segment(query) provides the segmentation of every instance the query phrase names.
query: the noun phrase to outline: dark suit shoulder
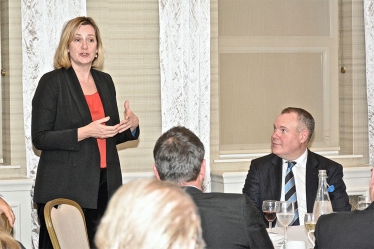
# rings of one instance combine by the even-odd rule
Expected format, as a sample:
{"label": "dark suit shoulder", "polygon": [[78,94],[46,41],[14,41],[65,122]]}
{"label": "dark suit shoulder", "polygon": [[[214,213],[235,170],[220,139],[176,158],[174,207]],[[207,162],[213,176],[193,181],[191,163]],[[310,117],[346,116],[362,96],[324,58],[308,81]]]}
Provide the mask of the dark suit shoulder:
{"label": "dark suit shoulder", "polygon": [[340,164],[330,159],[316,153],[309,151],[308,150],[309,155],[308,153],[308,159],[314,157],[314,160],[317,160],[318,163],[323,165],[330,166],[335,166],[335,167],[339,165],[340,165]]}
{"label": "dark suit shoulder", "polygon": [[273,248],[272,244],[266,231],[265,226],[256,208],[247,196],[243,194],[229,193],[220,193],[214,192],[208,193],[204,193],[197,189],[192,187],[186,187],[186,191],[192,198],[198,208],[201,217],[203,233],[203,236],[208,248],[256,248]]}
{"label": "dark suit shoulder", "polygon": [[214,192],[204,193],[199,190],[192,188],[188,188],[186,191],[187,193],[191,195],[194,200],[208,200],[225,201],[229,201],[227,202],[238,200],[238,201],[242,201],[243,198],[245,198],[243,194],[230,193],[226,193]]}
{"label": "dark suit shoulder", "polygon": [[316,248],[324,248],[328,249],[343,248],[356,248],[365,249],[374,248],[374,238],[370,232],[366,232],[371,230],[374,222],[374,204],[371,204],[368,208],[362,211],[353,211],[333,213],[319,217],[316,227],[315,233],[316,241]]}
{"label": "dark suit shoulder", "polygon": [[276,155],[272,153],[267,155],[266,155],[252,160],[251,163],[250,168],[254,167],[255,168],[260,168],[266,165],[278,165],[282,160],[281,158]]}
{"label": "dark suit shoulder", "polygon": [[279,158],[279,157],[272,153],[270,154],[268,154],[264,156],[253,159],[251,162],[258,164],[264,163],[272,160],[275,158]]}
{"label": "dark suit shoulder", "polygon": [[50,95],[56,97],[58,93],[60,88],[62,87],[64,80],[63,69],[55,69],[55,70],[45,73],[40,79],[38,84],[33,98],[33,105],[36,104],[34,101],[36,101],[44,105],[45,105],[45,101],[44,99],[45,97]]}
{"label": "dark suit shoulder", "polygon": [[94,75],[96,75],[102,77],[107,81],[112,81],[112,79],[111,75],[105,72],[97,70],[98,69],[91,69],[91,73]]}
{"label": "dark suit shoulder", "polygon": [[46,73],[42,75],[39,82],[46,82],[55,83],[56,78],[63,76],[63,70],[66,70],[61,68],[62,69],[56,69]]}

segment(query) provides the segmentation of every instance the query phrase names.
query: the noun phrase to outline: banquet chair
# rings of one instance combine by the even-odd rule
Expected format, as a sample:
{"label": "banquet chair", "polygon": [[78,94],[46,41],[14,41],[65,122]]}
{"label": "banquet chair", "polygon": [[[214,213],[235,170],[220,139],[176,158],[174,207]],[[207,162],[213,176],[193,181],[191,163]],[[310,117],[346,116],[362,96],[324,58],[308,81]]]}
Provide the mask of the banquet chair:
{"label": "banquet chair", "polygon": [[89,249],[90,247],[88,239],[86,226],[84,214],[79,204],[74,201],[67,199],[62,198],[58,198],[50,201],[45,205],[44,212],[45,220],[48,232],[54,249],[69,249],[74,248]]}

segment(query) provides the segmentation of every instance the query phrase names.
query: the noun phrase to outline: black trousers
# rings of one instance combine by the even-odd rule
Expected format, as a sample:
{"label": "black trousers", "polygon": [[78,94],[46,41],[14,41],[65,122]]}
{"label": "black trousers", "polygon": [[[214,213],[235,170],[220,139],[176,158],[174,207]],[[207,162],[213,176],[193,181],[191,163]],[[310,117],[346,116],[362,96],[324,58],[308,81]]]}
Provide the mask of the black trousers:
{"label": "black trousers", "polygon": [[[104,213],[106,209],[108,202],[107,177],[107,173],[106,169],[100,169],[100,183],[99,188],[97,209],[82,208],[85,216],[87,230],[89,242],[90,244],[90,248],[96,248],[94,242],[95,235],[97,228]],[[39,237],[39,249],[53,249],[52,243],[49,236],[46,225],[44,215],[44,211],[45,203],[37,203],[37,211],[39,219],[40,226]]]}

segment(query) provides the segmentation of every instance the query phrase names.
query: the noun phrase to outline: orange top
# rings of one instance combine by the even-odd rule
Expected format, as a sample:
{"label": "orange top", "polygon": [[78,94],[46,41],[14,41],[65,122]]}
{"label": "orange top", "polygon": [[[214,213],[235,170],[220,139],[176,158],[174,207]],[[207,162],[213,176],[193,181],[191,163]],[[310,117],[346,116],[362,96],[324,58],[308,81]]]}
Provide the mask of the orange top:
{"label": "orange top", "polygon": [[[85,95],[86,100],[91,114],[92,120],[95,121],[97,120],[105,117],[104,109],[99,95],[97,91],[96,93],[95,93],[91,95]],[[102,139],[98,138],[97,141],[100,154],[100,168],[105,168],[107,167],[106,160],[106,139]]]}

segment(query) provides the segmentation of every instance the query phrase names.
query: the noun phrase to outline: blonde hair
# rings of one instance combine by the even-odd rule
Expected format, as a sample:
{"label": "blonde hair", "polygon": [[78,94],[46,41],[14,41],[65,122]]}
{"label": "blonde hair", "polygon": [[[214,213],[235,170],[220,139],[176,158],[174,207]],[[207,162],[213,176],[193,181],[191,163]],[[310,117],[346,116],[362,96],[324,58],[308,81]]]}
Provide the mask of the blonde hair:
{"label": "blonde hair", "polygon": [[0,249],[21,249],[21,247],[20,245],[12,236],[1,229],[0,230]]}
{"label": "blonde hair", "polygon": [[71,67],[71,63],[70,58],[68,51],[68,46],[73,40],[80,26],[85,25],[91,25],[94,29],[97,42],[97,57],[93,60],[92,65],[93,68],[100,69],[103,67],[104,62],[102,45],[102,41],[99,29],[95,22],[92,18],[88,17],[76,17],[76,18],[69,20],[64,26],[61,34],[60,41],[55,53],[54,60],[54,66],[56,69],[63,68],[67,68]]}
{"label": "blonde hair", "polygon": [[124,185],[114,194],[102,219],[97,231],[95,240],[96,246],[100,249],[134,248],[141,249],[199,249],[205,246],[202,236],[202,232],[199,215],[196,207],[191,198],[178,186],[169,182],[164,182],[153,179],[134,180]]}

